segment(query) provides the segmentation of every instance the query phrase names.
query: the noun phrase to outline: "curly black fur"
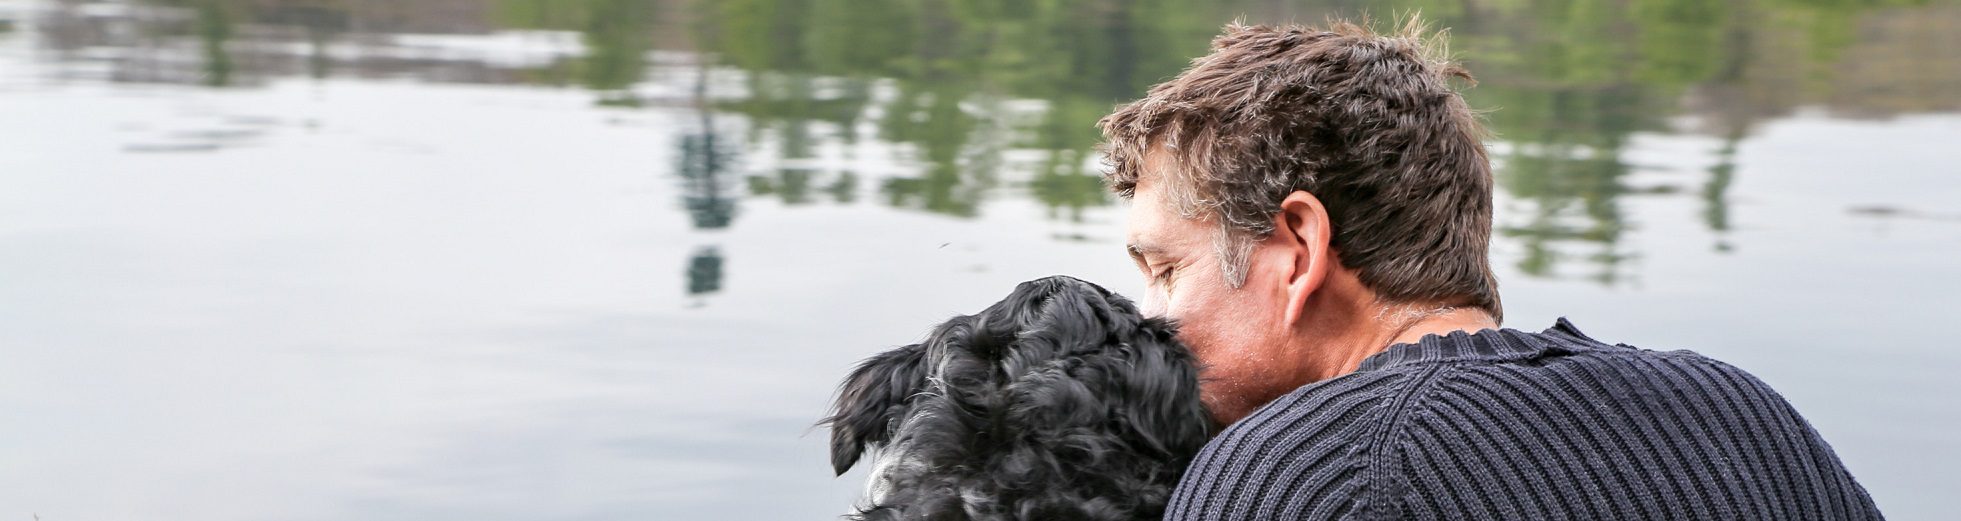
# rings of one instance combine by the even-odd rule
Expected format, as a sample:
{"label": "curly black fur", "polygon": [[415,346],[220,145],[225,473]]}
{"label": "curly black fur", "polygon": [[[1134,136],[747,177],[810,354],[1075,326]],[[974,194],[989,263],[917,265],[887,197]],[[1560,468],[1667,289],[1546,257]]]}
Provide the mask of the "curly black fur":
{"label": "curly black fur", "polygon": [[1056,276],[1022,283],[1004,300],[975,315],[956,317],[937,327],[925,342],[896,349],[864,361],[844,382],[832,414],[823,421],[832,428],[832,464],[839,475],[854,465],[868,448],[882,450],[872,480],[873,495],[853,518],[871,520],[1113,520],[1158,519],[1184,467],[1209,438],[1213,427],[1199,398],[1197,370],[1188,349],[1176,340],[1170,321],[1141,317],[1128,299],[1075,278]]}

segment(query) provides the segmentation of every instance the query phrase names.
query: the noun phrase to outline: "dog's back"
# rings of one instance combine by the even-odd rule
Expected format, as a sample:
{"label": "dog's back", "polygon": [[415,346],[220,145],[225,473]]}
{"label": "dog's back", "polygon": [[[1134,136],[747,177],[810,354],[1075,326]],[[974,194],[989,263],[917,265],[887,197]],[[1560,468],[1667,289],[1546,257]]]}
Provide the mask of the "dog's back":
{"label": "dog's back", "polygon": [[864,362],[846,379],[831,417],[833,469],[842,475],[869,448],[881,449],[868,503],[858,514],[864,519],[1157,519],[1186,464],[1208,439],[1212,424],[1198,397],[1197,369],[1188,350],[1175,339],[1173,325],[1161,319],[1142,317],[1128,300],[1087,282],[1058,276],[1023,283],[1007,298],[976,315],[956,317],[937,327],[926,341],[881,354]]}

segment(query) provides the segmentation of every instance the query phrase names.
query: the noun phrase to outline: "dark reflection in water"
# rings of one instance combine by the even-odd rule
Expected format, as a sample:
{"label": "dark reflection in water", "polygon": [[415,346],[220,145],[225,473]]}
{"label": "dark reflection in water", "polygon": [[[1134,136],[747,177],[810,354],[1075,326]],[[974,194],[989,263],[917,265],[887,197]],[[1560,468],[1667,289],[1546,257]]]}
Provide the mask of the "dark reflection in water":
{"label": "dark reflection in water", "polygon": [[226,48],[227,42],[231,37],[233,23],[231,19],[230,8],[218,2],[204,2],[197,5],[197,26],[206,66],[205,84],[216,87],[229,85],[233,67],[233,63]]}
{"label": "dark reflection in water", "polygon": [[737,200],[731,167],[735,159],[733,147],[718,132],[711,112],[704,108],[699,111],[699,128],[684,134],[678,139],[679,159],[675,169],[683,184],[683,202],[694,228],[707,230],[726,228],[733,222],[737,211]]}
{"label": "dark reflection in water", "polygon": [[690,297],[700,297],[720,291],[722,284],[724,260],[719,250],[712,246],[705,246],[692,253],[687,263],[686,277],[687,281],[686,290]]}
{"label": "dark reflection in water", "polygon": [[[868,180],[883,205],[974,218],[984,201],[1008,189],[1042,203],[1055,219],[1080,219],[1082,209],[1111,203],[1096,179],[1094,119],[1181,68],[1225,19],[1242,13],[1251,21],[1318,19],[1327,13],[1420,11],[1435,24],[1452,28],[1455,51],[1482,79],[1468,94],[1489,115],[1503,195],[1515,206],[1499,224],[1501,236],[1519,246],[1512,261],[1523,273],[1540,276],[1576,275],[1614,285],[1638,253],[1622,245],[1625,200],[1642,197],[1699,197],[1704,225],[1719,236],[1711,248],[1726,252],[1735,146],[1758,121],[1812,105],[1844,117],[1883,118],[1902,113],[1954,110],[1961,101],[1961,66],[1947,53],[1961,44],[1961,8],[1920,1],[1696,0],[1470,2],[1415,0],[1388,3],[1161,0],[1140,1],[1018,2],[743,0],[700,2],[645,0],[439,0],[408,3],[210,0],[158,1],[122,20],[54,11],[50,44],[61,51],[116,44],[135,50],[114,60],[115,80],[238,85],[297,75],[409,76],[420,80],[584,86],[601,106],[701,104],[703,126],[682,136],[677,174],[688,189],[684,206],[698,229],[729,227],[737,205],[731,176],[746,179],[747,194],[801,205],[822,197],[849,204]],[[1725,142],[1699,180],[1675,174],[1658,183],[1630,183],[1639,166],[1622,156],[1631,135],[1648,130],[1716,135]],[[425,52],[416,37],[515,30],[576,31],[577,39],[525,63],[463,53]],[[866,179],[848,170],[806,166],[824,144],[853,145],[868,137],[897,146],[883,152],[919,168]],[[700,63],[700,91],[683,96],[643,89],[649,77],[661,75],[649,51],[697,53]],[[200,59],[177,60],[136,40],[174,33],[195,33]],[[768,149],[755,171],[731,172],[730,150]],[[738,115],[747,122],[746,136],[719,136],[710,113]],[[735,80],[709,84],[709,67]],[[109,30],[133,22],[141,31]]]}

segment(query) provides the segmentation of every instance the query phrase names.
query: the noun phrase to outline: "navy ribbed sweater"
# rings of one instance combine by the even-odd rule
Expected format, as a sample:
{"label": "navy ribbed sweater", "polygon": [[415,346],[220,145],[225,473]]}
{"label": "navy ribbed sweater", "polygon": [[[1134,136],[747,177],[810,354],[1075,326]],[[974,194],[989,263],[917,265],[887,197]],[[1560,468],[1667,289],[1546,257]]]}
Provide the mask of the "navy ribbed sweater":
{"label": "navy ribbed sweater", "polygon": [[1562,318],[1552,329],[1536,334],[1509,329],[1427,336],[1418,343],[1395,345],[1364,361],[1356,372],[1303,387],[1272,402],[1219,434],[1197,457],[1173,495],[1166,519],[1683,519],[1846,520],[1882,518],[1869,497],[1811,426],[1771,388],[1742,370],[1688,351],[1657,352],[1594,341]]}

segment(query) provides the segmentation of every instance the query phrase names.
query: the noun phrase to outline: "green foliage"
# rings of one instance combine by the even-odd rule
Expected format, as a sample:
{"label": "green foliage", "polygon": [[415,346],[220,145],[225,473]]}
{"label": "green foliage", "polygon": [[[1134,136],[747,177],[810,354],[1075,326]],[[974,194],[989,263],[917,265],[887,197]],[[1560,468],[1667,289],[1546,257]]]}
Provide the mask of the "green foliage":
{"label": "green foliage", "polygon": [[214,87],[222,87],[230,84],[234,68],[234,63],[226,46],[233,35],[233,20],[232,7],[218,0],[204,0],[195,3],[197,31],[205,60],[205,84]]}
{"label": "green foliage", "polygon": [[[962,216],[974,215],[997,179],[988,159],[1003,147],[1045,151],[1025,188],[1057,218],[1079,219],[1084,208],[1108,203],[1108,197],[1085,155],[1101,137],[1092,124],[1112,107],[1181,70],[1191,58],[1204,53],[1211,34],[1233,17],[1263,8],[1262,2],[1175,0],[869,0],[735,0],[714,4],[714,52],[731,65],[772,77],[844,79],[859,84],[888,78],[897,94],[881,104],[864,95],[812,100],[805,91],[759,88],[757,98],[729,106],[775,129],[778,142],[795,143],[802,122],[826,122],[849,127],[852,115],[874,109],[880,139],[917,146],[925,164],[920,177],[888,179],[879,186],[888,204]],[[1754,78],[1749,67],[1767,45],[1794,40],[1803,45],[1800,80],[1826,68],[1852,42],[1858,18],[1887,0],[1631,0],[1607,2],[1564,0],[1403,0],[1384,4],[1302,3],[1302,9],[1354,14],[1365,8],[1379,21],[1418,12],[1433,26],[1450,28],[1455,50],[1482,80],[1466,97],[1487,111],[1487,123],[1512,152],[1498,158],[1500,187],[1530,210],[1500,229],[1526,247],[1519,266],[1529,273],[1556,276],[1556,266],[1572,259],[1597,268],[1589,277],[1604,283],[1618,282],[1626,223],[1618,202],[1627,197],[1691,192],[1674,187],[1630,189],[1621,151],[1635,132],[1667,130],[1685,97],[1698,90],[1788,78]],[[1729,228],[1725,196],[1732,170],[1718,167],[1699,192],[1706,206],[1702,221],[1719,233]],[[1045,110],[1033,118],[1016,118],[977,106],[999,99],[1041,99]],[[1746,133],[1749,117],[1723,119],[1735,135]],[[1004,124],[1012,128],[1011,140],[988,138]],[[1741,114],[1789,110],[1785,107],[1741,110]],[[1248,22],[1278,22],[1253,15]]]}
{"label": "green foliage", "polygon": [[[1619,204],[1628,197],[1700,194],[1705,226],[1719,234],[1730,228],[1725,195],[1735,175],[1729,156],[1758,120],[1845,96],[1848,91],[1897,92],[1881,78],[1846,78],[1840,72],[1876,16],[1915,16],[1929,0],[1390,0],[724,0],[484,0],[495,27],[580,32],[586,54],[525,72],[530,82],[590,88],[601,104],[631,107],[648,104],[632,93],[650,72],[646,57],[658,42],[688,42],[676,50],[698,52],[716,67],[737,69],[748,96],[697,98],[695,110],[742,116],[749,134],[721,137],[708,119],[679,143],[688,210],[703,229],[729,226],[742,179],[750,196],[780,197],[785,203],[856,200],[861,183],[887,205],[971,217],[1001,188],[1024,189],[1057,219],[1080,219],[1084,209],[1110,203],[1091,159],[1100,135],[1092,124],[1116,104],[1137,97],[1202,54],[1221,25],[1239,16],[1252,23],[1319,22],[1322,13],[1367,14],[1382,22],[1419,11],[1432,27],[1449,28],[1453,48],[1480,80],[1465,92],[1504,147],[1497,156],[1499,189],[1525,209],[1499,229],[1526,246],[1519,266],[1529,273],[1557,276],[1561,264],[1574,260],[1598,268],[1590,277],[1615,282],[1626,223]],[[228,50],[240,24],[279,23],[296,8],[345,28],[365,3],[338,0],[154,0],[196,14],[186,28],[202,46],[204,80],[213,87],[234,83],[241,67]],[[1671,119],[1693,109],[1731,146],[1695,187],[1630,188],[1622,148],[1639,132],[1673,130]],[[918,173],[902,177],[792,168],[735,172],[732,150],[771,150],[784,159],[814,158],[827,142],[857,143],[867,132],[898,146]],[[308,32],[322,46],[328,30]],[[1003,176],[1008,164],[1023,176]]]}
{"label": "green foliage", "polygon": [[641,102],[626,90],[642,80],[647,70],[646,54],[652,47],[658,5],[655,0],[497,0],[494,9],[495,18],[505,26],[522,29],[579,31],[588,52],[580,59],[562,64],[533,76],[547,83],[559,83],[572,78],[599,94],[598,104],[615,106],[638,106]]}

